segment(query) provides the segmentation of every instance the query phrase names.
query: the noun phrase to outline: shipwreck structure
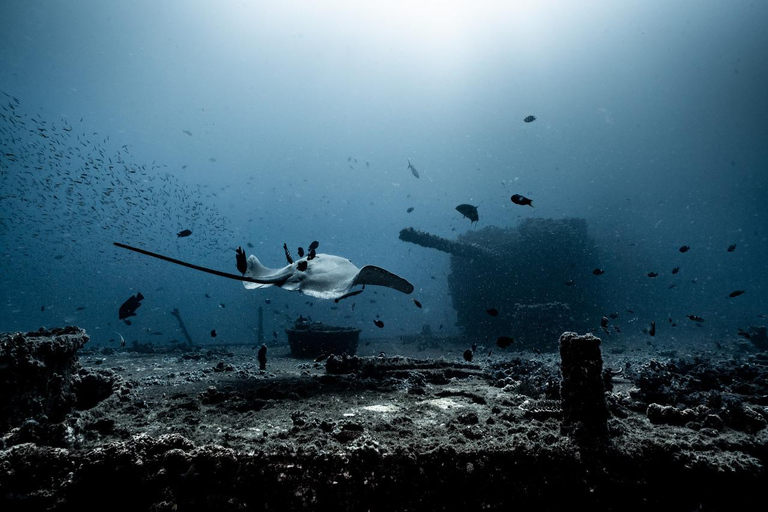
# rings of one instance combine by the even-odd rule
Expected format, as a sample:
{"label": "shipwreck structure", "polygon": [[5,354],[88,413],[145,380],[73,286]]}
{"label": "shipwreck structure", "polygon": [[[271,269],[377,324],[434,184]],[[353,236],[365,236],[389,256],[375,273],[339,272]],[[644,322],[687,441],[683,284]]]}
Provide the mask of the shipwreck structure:
{"label": "shipwreck structure", "polygon": [[559,335],[566,331],[584,332],[598,325],[601,316],[600,279],[591,272],[599,266],[595,242],[588,234],[586,220],[577,218],[553,219],[527,218],[514,228],[489,227],[464,233],[454,241],[410,228],[400,231],[400,240],[451,254],[451,272],[448,277],[448,283],[459,326],[464,333],[493,342],[500,336],[510,336],[515,340],[513,348],[534,348],[544,351],[557,351]]}

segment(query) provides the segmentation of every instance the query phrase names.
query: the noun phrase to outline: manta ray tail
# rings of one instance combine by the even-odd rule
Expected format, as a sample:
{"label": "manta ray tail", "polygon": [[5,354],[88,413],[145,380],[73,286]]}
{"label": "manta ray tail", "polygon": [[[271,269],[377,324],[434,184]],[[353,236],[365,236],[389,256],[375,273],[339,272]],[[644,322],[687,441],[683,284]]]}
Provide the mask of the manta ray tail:
{"label": "manta ray tail", "polygon": [[231,279],[241,281],[248,283],[265,284],[257,278],[237,275],[223,272],[185,262],[172,258],[145,250],[120,243],[114,242],[115,246],[130,250],[142,254],[196,270]]}
{"label": "manta ray tail", "polygon": [[365,284],[383,286],[391,288],[406,294],[412,293],[414,289],[413,285],[405,279],[395,274],[377,266],[369,265],[365,265],[360,271],[355,280],[354,285],[358,284],[365,285]]}

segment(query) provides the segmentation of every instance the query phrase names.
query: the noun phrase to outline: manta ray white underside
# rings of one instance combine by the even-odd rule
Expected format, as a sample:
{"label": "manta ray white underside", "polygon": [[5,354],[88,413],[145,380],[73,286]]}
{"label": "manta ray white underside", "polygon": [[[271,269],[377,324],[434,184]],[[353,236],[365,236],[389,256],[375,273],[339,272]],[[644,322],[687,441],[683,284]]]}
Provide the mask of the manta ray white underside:
{"label": "manta ray white underside", "polygon": [[[375,285],[388,287],[407,294],[413,291],[413,285],[401,277],[382,268],[370,265],[365,266],[361,269],[355,266],[350,260],[338,256],[319,253],[312,259],[304,257],[280,269],[267,268],[254,255],[248,256],[246,276],[252,280],[242,282],[246,289],[253,289],[274,286],[291,291],[299,291],[310,296],[323,299],[336,299],[348,294],[354,285]],[[304,266],[306,261],[305,270],[298,270]]]}

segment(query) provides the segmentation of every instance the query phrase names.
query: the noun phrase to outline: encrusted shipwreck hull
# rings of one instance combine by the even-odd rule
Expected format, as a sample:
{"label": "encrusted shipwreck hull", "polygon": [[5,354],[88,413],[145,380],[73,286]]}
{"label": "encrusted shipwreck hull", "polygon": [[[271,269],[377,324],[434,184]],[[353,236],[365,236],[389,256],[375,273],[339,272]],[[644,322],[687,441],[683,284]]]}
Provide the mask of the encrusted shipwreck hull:
{"label": "encrusted shipwreck hull", "polygon": [[[514,337],[517,348],[535,348],[548,351],[556,351],[559,335],[565,331],[583,332],[594,326],[601,316],[599,278],[590,272],[599,266],[595,244],[587,231],[587,221],[578,218],[556,219],[528,218],[513,228],[488,227],[469,231],[459,236],[457,242],[409,229],[401,231],[402,240],[451,253],[451,271],[448,282],[459,326],[467,334],[493,340],[502,335]],[[493,307],[499,312],[495,318],[486,312]]]}

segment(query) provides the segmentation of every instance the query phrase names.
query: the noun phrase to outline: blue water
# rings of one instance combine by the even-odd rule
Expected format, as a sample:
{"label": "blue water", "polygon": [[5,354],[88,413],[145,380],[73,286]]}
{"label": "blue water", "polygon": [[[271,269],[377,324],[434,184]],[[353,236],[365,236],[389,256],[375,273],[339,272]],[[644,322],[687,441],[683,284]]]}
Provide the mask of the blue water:
{"label": "blue water", "polygon": [[[736,342],[738,328],[764,324],[768,308],[768,241],[766,191],[768,180],[768,4],[761,2],[508,2],[368,2],[362,3],[131,1],[4,1],[0,21],[0,332],[75,324],[85,328],[96,342],[105,344],[119,332],[128,339],[158,342],[181,338],[170,310],[179,308],[195,341],[207,342],[214,327],[221,342],[254,342],[258,306],[264,307],[266,335],[284,330],[300,314],[333,324],[359,326],[365,339],[417,333],[425,323],[447,335],[460,334],[448,289],[449,255],[398,241],[398,231],[408,226],[453,239],[463,232],[488,226],[513,227],[524,217],[585,217],[601,254],[604,312],[634,310],[634,321],[623,325],[626,336],[642,336],[641,328],[675,318],[681,329],[659,333],[658,337]],[[384,267],[412,281],[421,310],[404,294],[378,287],[337,304],[277,289],[246,291],[242,285],[118,249],[111,242],[122,242],[223,271],[236,273],[234,249],[241,246],[274,268],[285,264],[282,245],[306,247],[316,239],[324,252]],[[138,291],[146,297],[129,327],[117,318],[118,306]],[[474,227],[454,209],[460,203],[478,205],[480,220]],[[534,209],[510,203],[515,192],[533,199]],[[700,327],[684,320],[689,313],[707,319]],[[407,168],[408,158],[421,173],[417,180]],[[190,237],[177,238],[181,229],[192,229]],[[682,267],[674,282],[670,270]]]}

